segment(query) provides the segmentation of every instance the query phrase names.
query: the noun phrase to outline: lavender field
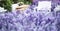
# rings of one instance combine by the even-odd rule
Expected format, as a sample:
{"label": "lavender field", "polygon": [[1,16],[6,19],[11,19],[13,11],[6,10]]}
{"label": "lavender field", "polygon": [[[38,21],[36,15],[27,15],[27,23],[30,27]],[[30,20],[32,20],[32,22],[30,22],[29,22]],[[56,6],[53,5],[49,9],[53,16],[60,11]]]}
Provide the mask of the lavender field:
{"label": "lavender field", "polygon": [[34,0],[34,1],[26,10],[21,13],[21,11],[16,11],[18,10],[11,12],[13,11],[9,12],[0,12],[0,31],[60,31],[60,7],[59,2],[47,1],[38,1],[40,0],[36,1]]}

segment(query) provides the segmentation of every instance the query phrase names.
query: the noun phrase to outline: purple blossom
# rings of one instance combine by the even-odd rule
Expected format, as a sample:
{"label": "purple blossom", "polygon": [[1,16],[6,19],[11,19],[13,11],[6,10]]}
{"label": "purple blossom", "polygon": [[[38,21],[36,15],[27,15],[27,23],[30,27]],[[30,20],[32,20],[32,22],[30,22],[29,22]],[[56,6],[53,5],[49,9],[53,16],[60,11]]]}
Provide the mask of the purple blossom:
{"label": "purple blossom", "polygon": [[[57,28],[58,26],[56,28],[57,20],[60,21],[58,16],[60,16],[60,14],[56,12],[53,12],[58,14],[54,16],[52,12],[49,12],[50,11],[44,10],[44,11],[37,10],[37,8],[35,8],[35,7],[38,7],[35,5],[27,9],[26,9],[26,11],[23,12],[23,13],[20,13],[19,11],[15,11],[16,12],[0,13],[0,25],[2,25],[2,26],[0,26],[0,30],[2,30],[2,31],[57,31]],[[47,12],[49,12],[48,14]],[[44,13],[44,12],[46,12]],[[34,6],[35,6],[35,7]],[[57,19],[57,20],[56,19]],[[3,30],[2,29],[3,29]]]}

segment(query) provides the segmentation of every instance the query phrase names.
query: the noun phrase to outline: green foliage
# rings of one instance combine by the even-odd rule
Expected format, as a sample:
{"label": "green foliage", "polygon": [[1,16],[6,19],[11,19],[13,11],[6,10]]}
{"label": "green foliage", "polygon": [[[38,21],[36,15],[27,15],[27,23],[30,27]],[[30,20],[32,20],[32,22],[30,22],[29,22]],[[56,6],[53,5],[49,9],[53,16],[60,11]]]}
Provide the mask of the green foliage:
{"label": "green foliage", "polygon": [[13,0],[14,3],[23,2],[25,4],[31,4],[32,3],[31,0]]}
{"label": "green foliage", "polygon": [[12,0],[11,2],[11,0],[7,0],[4,2],[7,4],[3,7],[6,9],[10,11],[11,11]]}
{"label": "green foliage", "polygon": [[1,1],[0,2],[0,6],[3,7],[9,11],[11,11],[11,9],[12,1],[10,0],[3,0]]}

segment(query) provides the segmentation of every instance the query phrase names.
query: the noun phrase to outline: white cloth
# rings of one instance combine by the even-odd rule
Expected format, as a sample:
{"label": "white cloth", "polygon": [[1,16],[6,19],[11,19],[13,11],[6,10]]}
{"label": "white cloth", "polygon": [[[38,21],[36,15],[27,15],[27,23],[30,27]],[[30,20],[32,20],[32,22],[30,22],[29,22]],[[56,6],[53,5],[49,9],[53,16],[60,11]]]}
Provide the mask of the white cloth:
{"label": "white cloth", "polygon": [[7,11],[7,10],[1,7],[0,8],[0,12],[4,12]]}
{"label": "white cloth", "polygon": [[38,10],[50,10],[51,8],[51,1],[39,1],[38,4],[38,8],[37,6]]}
{"label": "white cloth", "polygon": [[15,11],[17,6],[20,6],[17,4],[12,4],[11,8],[12,6],[12,11]]}

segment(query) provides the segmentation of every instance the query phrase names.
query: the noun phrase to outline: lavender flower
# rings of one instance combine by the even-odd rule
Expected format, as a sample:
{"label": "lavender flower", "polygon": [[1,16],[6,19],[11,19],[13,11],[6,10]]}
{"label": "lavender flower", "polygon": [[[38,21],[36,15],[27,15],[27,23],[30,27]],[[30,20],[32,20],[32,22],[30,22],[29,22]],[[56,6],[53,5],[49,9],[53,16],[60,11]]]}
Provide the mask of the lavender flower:
{"label": "lavender flower", "polygon": [[[25,10],[23,13],[20,13],[19,11],[15,11],[16,12],[0,13],[0,25],[1,25],[0,28],[1,31],[57,31],[57,27],[56,28],[57,20],[59,21],[58,18],[55,17],[58,17],[59,15],[56,16],[56,15],[54,16],[53,13],[47,10],[37,10],[38,9],[36,5],[33,6],[33,7],[30,6],[29,8]],[[56,13],[56,12],[53,12]],[[35,7],[34,6],[35,6]],[[33,8],[34,7],[34,8]],[[57,20],[56,19],[57,19]]]}

